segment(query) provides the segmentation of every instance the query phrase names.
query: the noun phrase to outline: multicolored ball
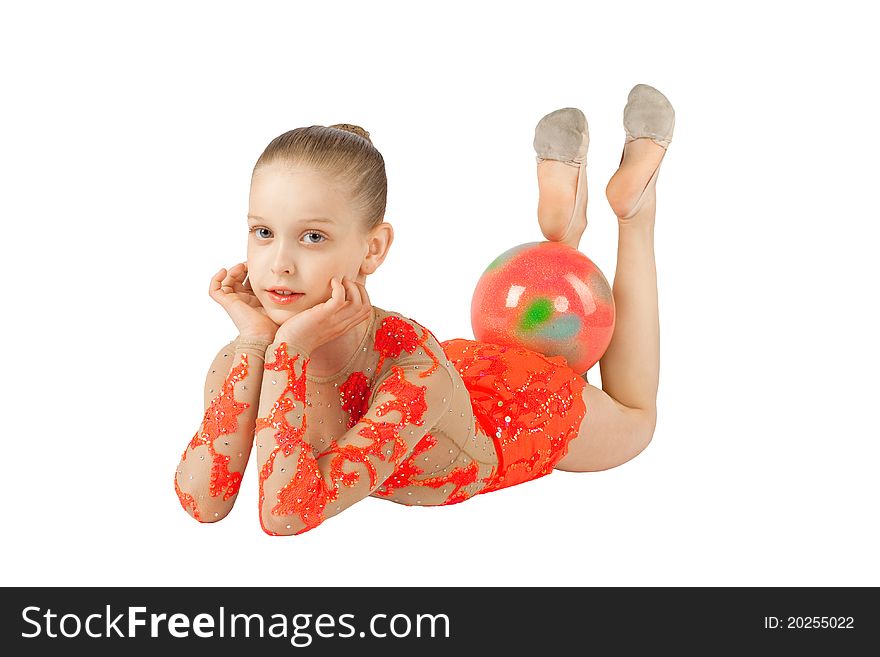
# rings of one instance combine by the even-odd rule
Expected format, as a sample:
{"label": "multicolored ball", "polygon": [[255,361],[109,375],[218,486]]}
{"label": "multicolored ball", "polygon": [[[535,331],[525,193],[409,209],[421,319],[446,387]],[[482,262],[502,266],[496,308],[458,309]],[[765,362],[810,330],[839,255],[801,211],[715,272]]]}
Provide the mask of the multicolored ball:
{"label": "multicolored ball", "polygon": [[472,298],[471,319],[475,339],[481,342],[525,347],[548,356],[562,356],[576,373],[583,374],[601,358],[610,343],[615,324],[615,307],[611,288],[601,271],[590,259],[578,250],[562,243],[545,241],[521,244],[506,251],[496,258],[481,275]]}

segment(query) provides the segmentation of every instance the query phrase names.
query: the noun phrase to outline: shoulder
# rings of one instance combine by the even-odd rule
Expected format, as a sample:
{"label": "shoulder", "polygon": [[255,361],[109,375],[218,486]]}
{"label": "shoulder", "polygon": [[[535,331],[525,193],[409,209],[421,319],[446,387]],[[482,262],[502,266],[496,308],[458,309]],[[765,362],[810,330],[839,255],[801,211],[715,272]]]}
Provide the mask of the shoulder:
{"label": "shoulder", "polygon": [[375,405],[383,393],[412,400],[421,399],[430,411],[431,419],[445,411],[451,402],[452,396],[451,392],[455,384],[448,360],[440,343],[429,329],[416,320],[398,312],[380,310],[376,319],[375,342],[374,346],[378,356],[375,383],[368,401],[369,406]]}
{"label": "shoulder", "polygon": [[414,358],[431,361],[442,356],[445,360],[442,347],[437,339],[429,329],[416,320],[396,311],[388,311],[377,308],[377,314],[374,337],[374,349],[384,358],[397,360]]}

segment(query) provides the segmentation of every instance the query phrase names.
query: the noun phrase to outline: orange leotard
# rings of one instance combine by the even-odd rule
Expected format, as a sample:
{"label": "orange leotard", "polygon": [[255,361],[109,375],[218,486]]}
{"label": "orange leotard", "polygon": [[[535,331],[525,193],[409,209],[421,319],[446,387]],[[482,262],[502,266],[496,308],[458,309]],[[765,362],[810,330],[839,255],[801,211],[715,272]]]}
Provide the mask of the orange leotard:
{"label": "orange leotard", "polygon": [[528,481],[549,474],[566,453],[569,442],[577,436],[585,411],[582,392],[586,384],[583,378],[570,369],[562,356],[548,357],[525,348],[482,343],[464,339],[454,339],[442,343],[445,354],[452,361],[468,390],[476,422],[493,437],[499,462],[495,475],[480,492],[485,493]]}
{"label": "orange leotard", "polygon": [[[566,452],[568,444],[578,433],[585,411],[582,394],[585,383],[560,357],[550,358],[526,349],[455,339],[441,343],[422,325],[397,313],[375,307],[369,327],[351,360],[334,375],[319,377],[309,374],[310,355],[294,344],[272,345],[265,355],[257,415],[253,427],[259,470],[260,524],[268,534],[297,534],[310,530],[368,495],[408,505],[436,506],[459,503],[479,494],[522,483],[549,474]],[[214,445],[221,431],[229,436],[239,429],[235,419],[249,406],[235,400],[232,385],[247,374],[245,353],[228,373],[192,442]],[[209,496],[227,495],[237,490],[241,475],[211,446],[213,466]],[[182,506],[200,521],[198,500],[174,483]]]}

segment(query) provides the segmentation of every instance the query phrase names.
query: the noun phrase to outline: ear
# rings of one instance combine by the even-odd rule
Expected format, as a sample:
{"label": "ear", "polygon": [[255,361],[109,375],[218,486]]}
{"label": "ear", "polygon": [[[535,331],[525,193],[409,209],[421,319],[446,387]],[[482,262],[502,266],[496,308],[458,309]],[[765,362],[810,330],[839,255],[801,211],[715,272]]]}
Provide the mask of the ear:
{"label": "ear", "polygon": [[387,255],[394,238],[394,232],[391,224],[383,221],[371,231],[368,241],[368,251],[362,263],[359,273],[366,275],[374,273],[382,263]]}

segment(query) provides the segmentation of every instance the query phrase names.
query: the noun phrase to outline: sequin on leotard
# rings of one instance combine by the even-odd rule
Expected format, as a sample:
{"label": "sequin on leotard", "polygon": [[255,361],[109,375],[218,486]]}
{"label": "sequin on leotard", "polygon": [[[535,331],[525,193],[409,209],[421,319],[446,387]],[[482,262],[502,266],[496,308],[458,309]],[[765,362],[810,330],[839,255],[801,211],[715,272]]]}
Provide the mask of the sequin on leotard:
{"label": "sequin on leotard", "polygon": [[195,500],[191,495],[185,493],[181,490],[175,476],[174,486],[176,493],[184,510],[189,511],[191,510],[192,517],[201,522],[201,516]]}
{"label": "sequin on leotard", "polygon": [[567,452],[569,442],[577,436],[586,410],[582,395],[586,382],[567,366],[564,357],[549,357],[520,347],[489,344],[463,339],[455,339],[441,343],[468,388],[478,425],[494,438],[499,456],[498,474],[491,478],[481,493],[489,492],[548,475]]}
{"label": "sequin on leotard", "polygon": [[[376,419],[396,411],[401,415],[397,422],[361,417],[341,439],[334,439],[326,450],[319,454],[303,439],[308,423],[308,412],[304,411],[300,425],[295,427],[284,416],[298,404],[303,408],[306,401],[305,381],[310,358],[299,353],[289,356],[287,343],[283,342],[275,349],[274,360],[265,364],[265,369],[288,373],[288,383],[265,417],[257,417],[255,429],[257,433],[266,428],[276,429],[273,435],[276,444],[260,470],[259,483],[259,503],[261,523],[267,533],[278,535],[262,521],[266,482],[274,471],[276,456],[280,450],[288,457],[299,447],[295,471],[286,484],[279,489],[269,512],[275,516],[297,516],[302,526],[295,534],[310,530],[322,522],[327,504],[338,499],[341,486],[353,487],[361,481],[358,471],[344,472],[344,463],[363,464],[369,476],[369,490],[375,489],[380,482],[377,464],[371,457],[395,467],[411,449],[399,433],[406,426],[422,427],[426,409],[425,387],[409,383],[400,367],[394,366],[377,389],[377,398],[386,399],[371,410]],[[321,470],[318,458],[330,457],[327,480]],[[352,439],[356,436],[370,440],[367,445],[353,444]]]}
{"label": "sequin on leotard", "polygon": [[[187,459],[187,450],[206,444],[211,461],[211,468],[208,492],[211,497],[221,496],[224,501],[228,500],[238,492],[242,479],[242,472],[229,472],[230,457],[217,451],[214,443],[220,436],[235,433],[238,429],[238,416],[250,406],[247,402],[237,402],[234,397],[234,385],[245,379],[248,373],[248,354],[242,353],[239,361],[230,371],[223,383],[219,394],[213,398],[205,411],[201,425],[190,441],[182,456],[182,461]],[[184,493],[180,490],[175,474],[175,488],[184,510],[192,508],[193,518],[200,519],[196,501],[193,496]]]}
{"label": "sequin on leotard", "polygon": [[354,426],[368,409],[368,402],[371,391],[369,385],[369,381],[362,371],[357,371],[352,373],[344,383],[339,388],[339,392],[342,409],[349,413],[349,417],[346,428],[350,428]]}
{"label": "sequin on leotard", "polygon": [[[449,505],[548,474],[567,450],[568,441],[577,435],[584,410],[581,394],[584,383],[563,361],[529,351],[459,339],[440,343],[426,327],[399,314],[375,308],[369,329],[345,369],[332,376],[307,377],[308,354],[285,342],[269,352],[263,369],[258,413],[252,429],[257,442],[259,515],[264,532],[274,535],[302,534],[369,495],[413,506]],[[235,495],[241,474],[228,472],[228,459],[214,450],[216,438],[234,432],[251,434],[235,419],[247,406],[232,399],[233,384],[247,374],[240,364],[231,372],[220,394],[209,403],[202,426],[187,448],[207,445],[208,453],[191,465],[205,468],[200,479],[205,489],[191,488],[184,494],[185,478],[174,479],[180,504],[200,521],[207,513],[196,504],[209,495]],[[249,435],[236,436],[239,446]]]}
{"label": "sequin on leotard", "polygon": [[[399,357],[402,349],[412,354],[420,346],[424,346],[431,334],[426,328],[420,337],[411,324],[396,317],[390,316],[385,318],[376,333],[374,347],[380,354],[380,358],[376,368],[376,372],[380,371],[385,359]],[[434,365],[427,371],[420,373],[419,377],[426,377],[432,374],[440,363],[430,348],[425,347],[424,351],[431,357]]]}
{"label": "sequin on leotard", "polygon": [[441,505],[449,505],[464,501],[472,496],[461,491],[462,487],[477,482],[478,468],[477,463],[472,461],[468,466],[455,468],[450,473],[440,476],[419,478],[425,471],[416,464],[419,456],[436,445],[437,440],[429,434],[418,444],[409,458],[402,462],[392,475],[384,483],[377,491],[377,496],[388,497],[397,490],[411,486],[421,486],[433,488],[440,488],[451,483],[453,487],[447,498]]}

